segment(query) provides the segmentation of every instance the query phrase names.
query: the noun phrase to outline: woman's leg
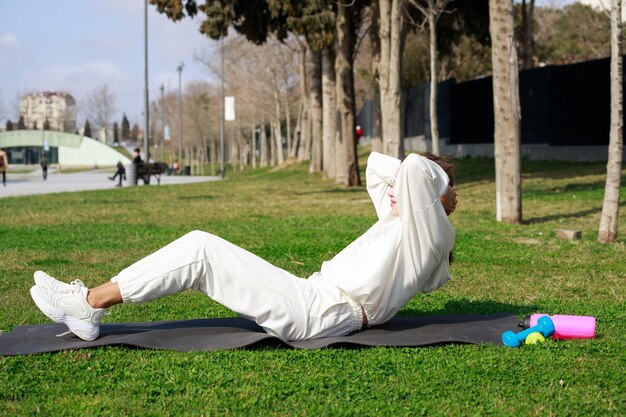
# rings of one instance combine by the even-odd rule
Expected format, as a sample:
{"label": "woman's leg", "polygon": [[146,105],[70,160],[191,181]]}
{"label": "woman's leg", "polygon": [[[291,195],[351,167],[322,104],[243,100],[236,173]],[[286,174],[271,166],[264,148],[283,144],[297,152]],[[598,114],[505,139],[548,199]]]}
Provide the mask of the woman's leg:
{"label": "woman's leg", "polygon": [[117,304],[121,304],[123,301],[118,284],[114,282],[109,282],[94,288],[92,288],[88,291],[87,300],[93,308],[108,308]]}
{"label": "woman's leg", "polygon": [[321,279],[301,279],[218,237],[204,232],[193,231],[127,268],[107,283],[89,290],[78,280],[70,284],[62,283],[40,271],[35,273],[36,285],[30,290],[33,300],[45,314],[53,320],[67,324],[70,330],[85,340],[92,340],[98,337],[100,323],[106,308],[122,302],[144,302],[174,294],[189,289],[199,290],[221,304],[245,317],[255,321],[269,333],[283,340],[298,340],[329,336],[340,336],[361,328],[363,323],[361,307],[337,288]]}
{"label": "woman's leg", "polygon": [[114,286],[95,289],[94,298],[98,300],[101,290],[112,303],[119,302],[119,296],[126,302],[144,302],[190,289],[200,290],[214,300],[241,315],[255,321],[270,333],[284,340],[296,340],[332,334],[346,334],[361,327],[362,319],[360,308],[336,288],[319,281],[301,279],[271,264],[243,249],[209,233],[193,231],[129,267],[112,279],[119,287]]}

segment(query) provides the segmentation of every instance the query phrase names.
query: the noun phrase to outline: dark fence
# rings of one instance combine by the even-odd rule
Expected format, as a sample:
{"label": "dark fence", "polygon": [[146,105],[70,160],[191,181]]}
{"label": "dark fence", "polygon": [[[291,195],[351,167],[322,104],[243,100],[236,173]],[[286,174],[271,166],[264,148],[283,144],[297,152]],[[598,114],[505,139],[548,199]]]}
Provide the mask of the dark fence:
{"label": "dark fence", "polygon": [[[522,119],[521,124],[522,144],[545,144],[560,146],[607,145],[609,140],[610,110],[610,58],[560,66],[549,66],[520,71],[519,86]],[[438,109],[440,137],[448,139],[453,144],[493,143],[494,117],[491,76],[461,83],[450,80],[438,83]],[[420,136],[430,137],[429,95],[431,87],[426,83],[403,90],[403,116],[405,137]],[[367,102],[358,113],[357,122],[363,129],[366,136],[371,136],[373,107],[371,102]]]}

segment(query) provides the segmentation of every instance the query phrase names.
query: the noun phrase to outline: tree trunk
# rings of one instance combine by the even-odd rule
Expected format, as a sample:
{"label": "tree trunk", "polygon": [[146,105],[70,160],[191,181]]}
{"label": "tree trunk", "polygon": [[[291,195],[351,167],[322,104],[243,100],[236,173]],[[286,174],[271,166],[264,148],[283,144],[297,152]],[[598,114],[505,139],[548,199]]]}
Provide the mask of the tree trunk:
{"label": "tree trunk", "polygon": [[306,104],[306,110],[304,114],[303,125],[303,136],[301,144],[300,152],[298,158],[299,161],[309,160],[311,159],[312,137],[312,122],[313,124],[312,110],[309,103]]}
{"label": "tree trunk", "polygon": [[534,6],[535,0],[522,0],[523,42],[522,69],[533,68],[533,24]]}
{"label": "tree trunk", "polygon": [[299,106],[298,116],[294,132],[293,144],[291,150],[290,157],[296,157],[299,153],[299,148],[301,147],[302,129],[304,107],[301,102]]}
{"label": "tree trunk", "polygon": [[438,17],[434,11],[434,0],[428,0],[428,5],[430,12],[428,15],[430,39],[430,96],[430,113],[431,133],[432,153],[436,155],[440,155],[439,130],[438,123],[437,104],[438,82],[438,75],[437,66],[438,62],[437,39],[436,31],[437,17]]}
{"label": "tree trunk", "polygon": [[372,100],[372,119],[371,146],[372,152],[383,152],[382,138],[381,133],[382,126],[381,105],[379,78],[379,68],[381,56],[381,43],[379,30],[380,22],[379,0],[373,0],[371,4],[372,19],[370,29],[371,57],[371,68],[372,78],[371,82]]}
{"label": "tree trunk", "polygon": [[251,134],[251,164],[253,169],[256,169],[257,165],[256,160],[256,126],[254,122],[252,123]]}
{"label": "tree trunk", "polygon": [[324,49],[322,57],[322,91],[323,113],[322,134],[323,164],[323,172],[324,178],[335,178],[336,173],[335,164],[336,160],[335,153],[336,144],[335,140],[337,129],[337,113],[336,90],[335,53],[334,46],[329,46]]}
{"label": "tree trunk", "polygon": [[291,127],[291,117],[289,97],[289,93],[286,91],[284,102],[286,126],[286,130],[287,152],[287,157],[291,156],[291,151],[293,144],[293,139]]}
{"label": "tree trunk", "polygon": [[276,149],[276,139],[275,141],[276,133],[276,129],[275,122],[270,122],[270,136],[269,140],[270,144],[270,165],[275,167],[276,163],[276,159],[277,154]]}
{"label": "tree trunk", "polygon": [[351,2],[344,4],[343,0],[338,3],[336,24],[338,49],[336,57],[337,92],[337,105],[340,116],[340,123],[341,129],[340,138],[342,150],[337,163],[337,182],[351,186],[361,185],[360,179],[356,147],[356,119],[353,68],[353,62],[355,39],[355,28]]}
{"label": "tree trunk", "polygon": [[300,86],[301,104],[303,108],[300,134],[300,139],[297,154],[298,160],[301,161],[310,159],[310,141],[311,137],[310,108],[308,74],[306,60],[308,47],[302,42],[300,50]]}
{"label": "tree trunk", "polygon": [[380,23],[379,31],[380,35],[380,46],[381,54],[379,66],[380,105],[381,109],[382,131],[383,153],[398,158],[403,158],[403,136],[401,113],[401,73],[404,32],[404,20],[402,15],[404,0],[379,0]]}
{"label": "tree trunk", "polygon": [[192,154],[191,148],[187,146],[185,149],[185,166],[189,166],[191,171],[191,167],[193,167]]}
{"label": "tree trunk", "polygon": [[216,164],[217,160],[217,140],[213,139],[210,143],[210,148],[211,146],[210,153],[211,174],[212,175],[214,176],[216,172],[215,169]]}
{"label": "tree trunk", "polygon": [[282,131],[280,119],[281,114],[280,107],[280,97],[279,93],[276,89],[274,92],[276,117],[275,125],[276,125],[275,133],[276,133],[274,138],[276,142],[276,155],[277,163],[281,166],[284,162],[284,156],[282,146]]}
{"label": "tree trunk", "polygon": [[199,174],[204,176],[205,174],[204,168],[206,163],[206,149],[207,149],[206,145],[202,145],[204,146],[200,149],[200,162],[199,166],[200,170],[199,169]]}
{"label": "tree trunk", "polygon": [[261,124],[260,145],[260,166],[263,168],[268,166],[267,143],[266,130],[266,126],[263,124]]}
{"label": "tree trunk", "polygon": [[[239,149],[238,144],[238,140],[237,136],[234,131],[232,123],[228,123],[232,126],[229,127],[229,135],[230,151],[228,157],[228,159],[234,171],[236,169],[239,158],[238,149]],[[224,128],[228,128],[227,124]]]}
{"label": "tree trunk", "polygon": [[312,57],[311,86],[310,96],[311,100],[310,104],[312,123],[311,157],[309,169],[309,172],[320,172],[322,168],[322,112],[323,114],[322,105],[322,52],[317,50],[312,50]]}
{"label": "tree trunk", "polygon": [[496,215],[497,221],[514,224],[522,224],[520,136],[520,112],[518,78],[517,57],[513,35],[514,28],[513,13],[513,6],[511,0],[489,0],[490,30],[492,45],[493,90],[495,129],[494,135],[496,176]]}
{"label": "tree trunk", "polygon": [[616,241],[618,233],[618,225],[623,139],[623,90],[622,79],[623,75],[622,60],[622,0],[612,0],[611,6],[611,118],[610,139],[608,152],[607,173],[603,205],[598,240],[603,243],[612,243]]}

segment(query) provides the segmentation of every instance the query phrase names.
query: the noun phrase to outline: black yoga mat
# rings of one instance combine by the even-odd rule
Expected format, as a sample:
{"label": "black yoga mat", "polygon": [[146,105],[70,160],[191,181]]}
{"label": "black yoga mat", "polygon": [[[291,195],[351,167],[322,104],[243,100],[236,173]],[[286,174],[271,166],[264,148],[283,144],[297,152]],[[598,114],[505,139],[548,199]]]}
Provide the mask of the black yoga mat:
{"label": "black yoga mat", "polygon": [[456,315],[409,317],[397,317],[382,325],[360,330],[345,336],[293,342],[284,342],[264,332],[262,328],[250,321],[242,318],[223,318],[135,323],[106,323],[101,325],[99,338],[91,342],[83,341],[72,334],[57,336],[67,331],[67,326],[60,324],[32,325],[15,327],[11,332],[0,334],[0,355],[29,354],[112,345],[123,345],[144,348],[184,351],[210,351],[258,346],[281,346],[305,349],[315,349],[333,346],[380,346],[397,347],[422,346],[446,343],[492,344],[501,345],[501,334],[508,330],[516,330],[518,321],[513,314],[493,314],[489,315]]}

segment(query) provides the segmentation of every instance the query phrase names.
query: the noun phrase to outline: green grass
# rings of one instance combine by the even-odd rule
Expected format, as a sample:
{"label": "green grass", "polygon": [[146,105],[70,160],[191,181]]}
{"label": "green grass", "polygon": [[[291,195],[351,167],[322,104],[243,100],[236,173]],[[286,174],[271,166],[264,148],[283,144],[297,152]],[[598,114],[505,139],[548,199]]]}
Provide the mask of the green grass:
{"label": "green grass", "polygon": [[[467,415],[624,415],[626,411],[626,296],[626,240],[622,231],[616,245],[603,245],[596,241],[603,195],[605,164],[523,163],[525,226],[514,226],[495,223],[493,159],[466,159],[458,162],[459,207],[451,218],[457,232],[453,281],[437,292],[417,296],[399,313],[403,315],[513,312],[519,316],[534,313],[593,315],[598,321],[596,340],[555,341],[514,349],[491,346],[454,345],[420,348],[327,349],[304,351],[268,347],[250,350],[186,353],[112,347],[28,356],[0,358],[0,415],[80,416],[85,415],[326,415],[330,416]],[[375,222],[375,215],[364,188],[348,189],[307,173],[305,165],[297,165],[275,172],[264,170],[229,173],[228,181],[178,186],[142,187],[100,191],[0,199],[0,331],[7,331],[18,325],[49,322],[33,305],[28,293],[34,271],[40,268],[66,281],[79,277],[89,286],[101,283],[128,265],[192,229],[200,229],[215,233],[298,275],[307,276]],[[147,304],[117,306],[107,321],[139,321],[234,316],[231,312],[198,293],[188,292]],[[568,241],[555,238],[557,228],[579,229],[584,233],[580,241]]]}

